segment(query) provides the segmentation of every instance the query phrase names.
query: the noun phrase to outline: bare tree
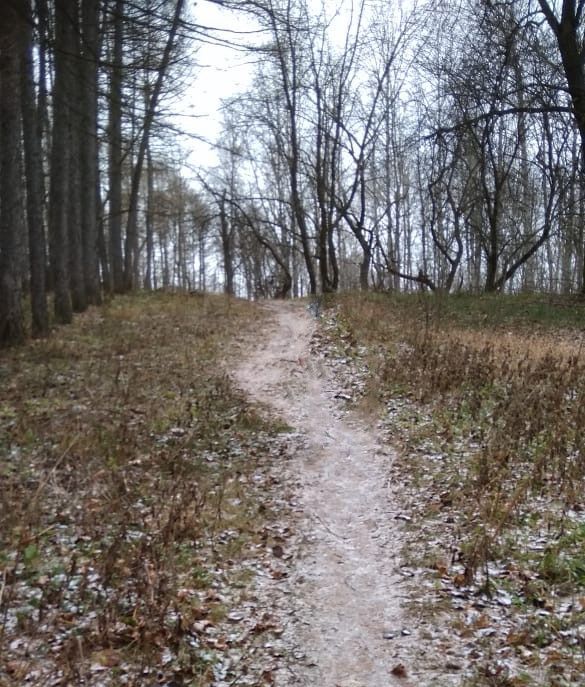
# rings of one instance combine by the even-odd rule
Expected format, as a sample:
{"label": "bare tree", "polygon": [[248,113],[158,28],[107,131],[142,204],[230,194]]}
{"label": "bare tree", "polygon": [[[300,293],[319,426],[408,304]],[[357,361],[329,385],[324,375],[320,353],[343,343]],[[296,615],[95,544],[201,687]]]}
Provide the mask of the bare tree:
{"label": "bare tree", "polygon": [[133,167],[129,198],[128,218],[126,229],[124,264],[124,286],[126,290],[132,289],[136,284],[138,252],[138,201],[144,161],[154,119],[162,90],[176,45],[185,0],[176,0],[176,3],[163,52],[157,71],[157,76],[147,103],[136,159]]}

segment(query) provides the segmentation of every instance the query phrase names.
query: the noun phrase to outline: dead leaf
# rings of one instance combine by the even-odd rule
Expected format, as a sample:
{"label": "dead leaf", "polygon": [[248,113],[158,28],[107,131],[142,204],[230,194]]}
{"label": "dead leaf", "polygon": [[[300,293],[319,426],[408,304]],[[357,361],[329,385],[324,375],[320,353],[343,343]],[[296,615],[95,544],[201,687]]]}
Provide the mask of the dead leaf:
{"label": "dead leaf", "polygon": [[190,613],[192,620],[201,620],[205,618],[209,615],[209,608],[205,607],[200,607],[198,608],[193,608]]}
{"label": "dead leaf", "polygon": [[473,623],[473,627],[476,629],[485,629],[491,627],[493,623],[490,617],[484,614],[480,614]]}
{"label": "dead leaf", "polygon": [[521,632],[511,632],[507,635],[506,639],[506,643],[512,646],[523,646],[529,643],[529,636],[527,632],[519,631]]}
{"label": "dead leaf", "polygon": [[550,665],[555,663],[565,661],[566,657],[563,653],[557,650],[551,650],[547,655],[545,659],[545,664]]}
{"label": "dead leaf", "polygon": [[114,667],[120,664],[121,660],[121,656],[117,651],[109,649],[105,649],[103,650],[97,651],[92,654],[92,662],[100,666],[108,668]]}
{"label": "dead leaf", "polygon": [[202,621],[198,621],[194,622],[192,626],[195,631],[199,633],[204,633],[206,632],[208,628],[213,627],[213,623],[208,620],[200,620]]}
{"label": "dead leaf", "polygon": [[434,566],[435,570],[436,570],[439,577],[444,577],[448,576],[449,571],[449,567],[447,563],[443,561],[437,561]]}
{"label": "dead leaf", "polygon": [[445,664],[445,669],[454,672],[460,671],[462,669],[462,665],[461,664],[457,662],[452,660],[448,660]]}
{"label": "dead leaf", "polygon": [[400,678],[406,678],[407,676],[407,672],[405,667],[403,663],[399,663],[392,668],[391,673],[393,675]]}
{"label": "dead leaf", "polygon": [[274,568],[270,568],[270,575],[273,579],[278,580],[282,579],[288,576],[288,575],[287,571]]}
{"label": "dead leaf", "polygon": [[19,679],[19,681],[25,677],[29,669],[29,665],[23,661],[9,661],[6,665],[6,672],[13,677]]}
{"label": "dead leaf", "polygon": [[461,573],[454,575],[453,582],[456,587],[462,587],[467,585],[467,580],[465,575]]}

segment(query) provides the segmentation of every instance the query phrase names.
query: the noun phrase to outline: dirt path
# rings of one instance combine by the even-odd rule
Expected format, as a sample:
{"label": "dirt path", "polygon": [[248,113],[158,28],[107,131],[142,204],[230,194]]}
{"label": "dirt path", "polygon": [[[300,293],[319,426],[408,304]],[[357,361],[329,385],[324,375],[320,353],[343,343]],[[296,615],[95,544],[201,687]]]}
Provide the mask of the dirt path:
{"label": "dirt path", "polygon": [[254,399],[268,404],[300,434],[302,447],[286,468],[290,482],[299,485],[296,497],[301,513],[299,525],[303,542],[285,589],[274,597],[283,617],[287,618],[284,640],[288,647],[287,653],[295,657],[277,676],[277,685],[317,685],[321,687],[387,687],[395,684],[410,685],[409,678],[394,676],[391,671],[406,660],[409,639],[400,614],[401,579],[394,571],[398,547],[387,480],[390,456],[377,445],[376,438],[359,420],[343,410],[336,396],[335,384],[323,361],[310,353],[310,341],[316,325],[315,320],[298,303],[269,304],[270,320],[236,373],[238,382]]}

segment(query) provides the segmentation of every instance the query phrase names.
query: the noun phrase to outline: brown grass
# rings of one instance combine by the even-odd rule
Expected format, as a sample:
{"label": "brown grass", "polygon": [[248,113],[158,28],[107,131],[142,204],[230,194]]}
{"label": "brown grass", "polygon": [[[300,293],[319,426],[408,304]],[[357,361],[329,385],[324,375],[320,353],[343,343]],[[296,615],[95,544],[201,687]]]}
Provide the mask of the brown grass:
{"label": "brown grass", "polygon": [[[392,397],[401,396],[432,409],[433,422],[431,432],[436,445],[444,449],[466,438],[474,447],[472,458],[459,465],[462,486],[457,504],[470,518],[464,529],[475,532],[477,520],[483,522],[482,530],[491,532],[489,539],[497,540],[502,531],[530,508],[531,497],[546,495],[560,504],[560,510],[585,508],[583,485],[585,476],[585,354],[578,331],[528,327],[507,322],[506,327],[496,326],[479,329],[462,326],[456,319],[437,312],[429,302],[411,301],[410,305],[377,296],[364,297],[354,295],[340,299],[341,316],[358,342],[367,344],[371,352],[370,407],[373,399],[380,405]],[[467,546],[469,575],[473,575],[495,544],[482,539]]]}
{"label": "brown grass", "polygon": [[172,674],[206,683],[210,671],[191,626],[205,614],[225,615],[221,601],[212,601],[202,610],[199,589],[208,589],[227,543],[236,537],[239,543],[230,547],[228,558],[238,557],[247,547],[258,516],[258,496],[243,486],[244,476],[257,467],[266,448],[270,429],[246,403],[216,362],[237,333],[252,324],[258,312],[246,303],[217,297],[156,295],[124,298],[79,317],[73,326],[58,330],[51,339],[3,354],[0,364],[0,685],[47,684],[58,677],[68,684],[92,683],[92,664],[107,669],[110,680],[123,673],[126,684],[143,684],[145,670],[157,670],[163,649],[172,650]]}
{"label": "brown grass", "polygon": [[[585,616],[585,350],[582,344],[585,308],[577,302],[560,314],[541,300],[502,299],[503,316],[498,298],[452,300],[355,294],[337,298],[337,321],[346,338],[366,347],[368,376],[363,406],[381,417],[386,434],[399,453],[393,464],[391,480],[398,480],[400,504],[412,519],[403,556],[438,584],[432,596],[417,593],[417,615],[449,608],[462,589],[470,609],[479,595],[487,602],[493,639],[476,638],[458,610],[453,615],[452,629],[476,655],[476,670],[466,683],[473,686],[531,684],[581,684],[585,663],[585,645],[579,637]],[[510,656],[515,678],[493,665],[493,656]],[[505,590],[513,601],[510,608],[499,606],[497,598]]]}

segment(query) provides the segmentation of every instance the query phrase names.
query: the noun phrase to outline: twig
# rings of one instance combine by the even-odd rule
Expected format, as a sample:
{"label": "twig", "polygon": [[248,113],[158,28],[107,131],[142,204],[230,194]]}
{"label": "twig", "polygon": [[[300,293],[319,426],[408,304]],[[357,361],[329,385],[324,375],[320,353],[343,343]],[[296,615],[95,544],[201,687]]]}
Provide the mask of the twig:
{"label": "twig", "polygon": [[350,538],[349,537],[341,535],[338,534],[331,529],[316,512],[313,515],[328,532],[337,538],[346,541]]}
{"label": "twig", "polygon": [[27,513],[30,513],[32,509],[36,504],[43,490],[49,482],[56,472],[61,463],[62,463],[78,440],[79,436],[76,436],[67,447],[58,459],[44,480],[39,485],[27,509]]}

